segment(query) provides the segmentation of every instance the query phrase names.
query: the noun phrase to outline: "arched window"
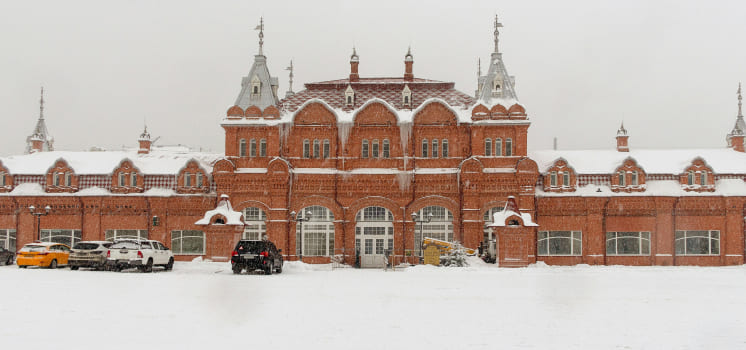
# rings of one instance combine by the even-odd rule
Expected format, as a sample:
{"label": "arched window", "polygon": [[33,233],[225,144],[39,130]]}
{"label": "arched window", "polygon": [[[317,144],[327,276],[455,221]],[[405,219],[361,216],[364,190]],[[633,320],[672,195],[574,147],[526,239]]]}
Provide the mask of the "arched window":
{"label": "arched window", "polygon": [[119,186],[122,187],[126,186],[125,183],[126,174],[124,173],[119,173],[118,180]]}
{"label": "arched window", "polygon": [[376,160],[379,156],[379,141],[377,140],[373,140],[372,143],[372,158],[376,158]]}
{"label": "arched window", "polygon": [[432,150],[431,154],[432,158],[438,158],[439,144],[438,139],[433,139],[432,142]]}
{"label": "arched window", "polygon": [[184,173],[184,186],[187,187],[191,187],[192,185],[192,179],[189,173]]}
{"label": "arched window", "polygon": [[492,156],[492,140],[488,138],[489,139],[485,139],[485,148],[484,155],[487,156]]}
{"label": "arched window", "polygon": [[261,139],[260,142],[260,157],[266,157],[267,155],[267,146],[266,139]]}
{"label": "arched window", "polygon": [[505,156],[512,156],[513,154],[513,149],[512,140],[511,138],[507,138],[505,142]]}
{"label": "arched window", "polygon": [[638,172],[636,171],[632,171],[631,176],[631,185],[634,186],[638,186],[639,182],[638,176]]}
{"label": "arched window", "polygon": [[196,186],[198,187],[202,187],[203,185],[203,176],[201,172],[198,172],[196,175]]}
{"label": "arched window", "polygon": [[449,154],[448,140],[447,139],[443,139],[442,142],[442,150],[441,154],[443,158],[448,158]]}
{"label": "arched window", "polygon": [[619,186],[626,186],[626,182],[625,173],[623,170],[618,173]]}
{"label": "arched window", "polygon": [[691,186],[694,185],[694,171],[690,170],[688,173],[687,183]]}
{"label": "arched window", "polygon": [[310,142],[308,139],[304,139],[303,144],[303,158],[310,158]]}
{"label": "arched window", "polygon": [[239,143],[239,156],[242,157],[246,157],[246,141],[245,139],[241,139]]}
{"label": "arched window", "polygon": [[306,214],[310,211],[312,215],[309,221],[302,222],[303,230],[301,238],[300,226],[301,222],[296,222],[296,254],[300,254],[300,242],[302,242],[303,252],[302,256],[330,256],[334,254],[334,242],[335,238],[334,225],[334,216],[330,209],[320,206],[311,206],[302,209],[298,215],[299,218],[306,219]]}
{"label": "arched window", "polygon": [[570,184],[570,174],[568,171],[564,171],[566,172],[563,172],[563,186],[569,186]]}
{"label": "arched window", "polygon": [[53,176],[53,182],[54,186],[60,186],[60,178],[61,174],[59,173],[54,173]]}
{"label": "arched window", "polygon": [[496,138],[495,141],[495,155],[498,156],[502,156],[502,139],[500,138]]}
{"label": "arched window", "polygon": [[368,158],[369,156],[369,142],[367,139],[362,141],[362,152],[361,157],[364,158]]}
{"label": "arched window", "polygon": [[330,141],[327,139],[326,138],[323,142],[323,158],[326,159],[330,157]]}
{"label": "arched window", "polygon": [[313,158],[317,158],[316,159],[320,158],[320,142],[318,139],[314,139],[313,144]]}
{"label": "arched window", "polygon": [[257,146],[256,139],[251,138],[253,139],[250,140],[249,155],[251,157],[256,157],[257,153]]}
{"label": "arched window", "polygon": [[361,209],[356,215],[355,242],[355,248],[356,254],[360,256],[361,267],[382,267],[385,260],[385,249],[393,249],[394,242],[393,237],[394,233],[393,216],[391,212],[385,208],[376,206],[372,206]]}
{"label": "arched window", "polygon": [[424,237],[427,237],[450,242],[453,241],[453,215],[449,210],[441,206],[429,206],[419,210],[418,215],[419,218],[427,218],[432,213],[431,221],[428,223],[417,223],[415,238],[416,254],[421,257],[422,253],[422,242]]}
{"label": "arched window", "polygon": [[422,152],[421,156],[424,158],[427,158],[428,156],[428,145],[429,147],[428,141],[427,139],[423,139],[422,142]]}
{"label": "arched window", "polygon": [[383,148],[382,153],[382,157],[386,159],[390,158],[390,149],[389,140],[384,138],[382,148]]}
{"label": "arched window", "polygon": [[557,185],[557,172],[554,172],[554,171],[550,173],[550,186],[552,187],[556,187]]}
{"label": "arched window", "polygon": [[702,171],[700,174],[700,185],[702,186],[706,186],[707,184],[707,173],[706,171]]}
{"label": "arched window", "polygon": [[347,96],[347,105],[352,105],[353,101],[352,103],[352,96]]}
{"label": "arched window", "polygon": [[130,186],[133,187],[137,187],[137,174],[134,172],[133,171],[130,175]]}
{"label": "arched window", "polygon": [[244,221],[245,223],[243,235],[243,239],[254,240],[261,240],[266,233],[266,215],[264,211],[259,208],[255,207],[248,207],[244,209]]}
{"label": "arched window", "polygon": [[0,172],[0,186],[4,187],[5,186],[7,185],[6,174],[4,172]]}

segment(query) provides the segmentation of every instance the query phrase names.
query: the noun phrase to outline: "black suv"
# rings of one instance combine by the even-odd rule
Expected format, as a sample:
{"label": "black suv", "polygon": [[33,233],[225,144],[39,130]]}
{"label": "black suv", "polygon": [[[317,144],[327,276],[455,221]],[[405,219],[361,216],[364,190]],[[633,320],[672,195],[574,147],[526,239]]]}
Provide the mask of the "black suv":
{"label": "black suv", "polygon": [[274,272],[281,273],[284,260],[281,254],[282,250],[277,248],[273,243],[267,240],[240,240],[232,253],[231,261],[233,274],[240,274],[245,268],[248,272],[255,270],[262,270],[266,275],[270,275]]}

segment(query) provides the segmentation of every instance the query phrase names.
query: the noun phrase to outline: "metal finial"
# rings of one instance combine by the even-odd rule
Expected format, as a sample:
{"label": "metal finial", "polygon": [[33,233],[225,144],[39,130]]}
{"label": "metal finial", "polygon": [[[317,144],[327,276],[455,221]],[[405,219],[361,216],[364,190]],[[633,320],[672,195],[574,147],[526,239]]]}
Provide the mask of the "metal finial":
{"label": "metal finial", "polygon": [[739,81],[739,85],[737,93],[738,95],[738,116],[741,117],[742,117],[742,99],[741,88],[741,84]]}
{"label": "metal finial", "polygon": [[294,76],[293,73],[294,66],[293,68],[293,63],[292,59],[291,59],[289,67],[288,67],[285,69],[289,71],[289,91],[292,92],[293,76]]}
{"label": "metal finial", "polygon": [[497,53],[499,52],[498,46],[499,36],[499,28],[504,26],[499,22],[497,14],[496,16],[495,14],[494,29],[494,52]]}
{"label": "metal finial", "polygon": [[43,110],[44,112],[44,100],[43,96],[44,92],[43,85],[41,88],[40,109],[40,114],[39,118],[42,119],[44,119]]}
{"label": "metal finial", "polygon": [[623,121],[622,121],[621,125],[617,133],[617,135],[627,135],[627,131],[624,127],[623,125]]}
{"label": "metal finial", "polygon": [[482,73],[481,68],[481,58],[478,58],[478,78],[481,77]]}
{"label": "metal finial", "polygon": [[263,32],[264,26],[263,21],[263,17],[260,17],[260,24],[254,29],[260,31],[259,34],[259,55],[263,55],[263,39],[264,35]]}

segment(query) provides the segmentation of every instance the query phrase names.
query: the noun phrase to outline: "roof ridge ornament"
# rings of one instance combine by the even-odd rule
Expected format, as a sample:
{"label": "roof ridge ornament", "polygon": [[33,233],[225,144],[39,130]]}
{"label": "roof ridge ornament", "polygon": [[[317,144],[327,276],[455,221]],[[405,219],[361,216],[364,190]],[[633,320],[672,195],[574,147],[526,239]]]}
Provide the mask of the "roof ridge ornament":
{"label": "roof ridge ornament", "polygon": [[[39,119],[44,119],[44,97],[44,89],[42,85],[41,89],[40,106],[40,114]],[[740,91],[740,84],[739,86],[739,93]]]}
{"label": "roof ridge ornament", "polygon": [[503,27],[502,23],[500,23],[498,19],[498,15],[496,13],[495,17],[494,26],[494,53],[499,53],[498,43],[499,41],[499,28]]}
{"label": "roof ridge ornament", "polygon": [[738,91],[737,89],[738,101],[738,117],[743,117],[742,112],[742,99],[741,88],[741,84],[739,81]]}
{"label": "roof ridge ornament", "polygon": [[621,124],[621,125],[617,132],[617,135],[620,136],[626,136],[628,134],[626,129],[625,129],[623,125],[623,120]]}
{"label": "roof ridge ornament", "polygon": [[357,53],[356,52],[356,48],[353,44],[353,52],[350,59],[355,62],[359,61],[359,57]]}
{"label": "roof ridge ornament", "polygon": [[294,94],[293,89],[293,79],[294,75],[293,72],[294,68],[293,64],[293,60],[291,58],[290,63],[290,65],[285,69],[289,71],[289,87],[287,92],[286,93],[286,97],[292,96]]}
{"label": "roof ridge ornament", "polygon": [[256,26],[254,30],[259,30],[259,35],[258,33],[259,39],[259,50],[258,55],[264,56],[263,55],[263,39],[264,35],[263,32],[264,26],[263,21],[263,17],[260,17],[260,24]]}

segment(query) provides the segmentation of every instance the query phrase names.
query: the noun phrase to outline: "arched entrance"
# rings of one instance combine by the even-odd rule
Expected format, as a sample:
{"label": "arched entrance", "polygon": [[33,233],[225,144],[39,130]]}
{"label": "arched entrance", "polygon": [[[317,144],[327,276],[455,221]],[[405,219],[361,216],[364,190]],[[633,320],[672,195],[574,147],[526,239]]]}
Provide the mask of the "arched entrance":
{"label": "arched entrance", "polygon": [[418,210],[418,217],[423,218],[431,217],[429,222],[418,224],[415,228],[415,251],[417,256],[422,256],[422,243],[424,237],[432,238],[444,241],[453,242],[453,222],[454,218],[452,213],[444,207],[440,206],[428,206]]}
{"label": "arched entrance", "polygon": [[302,223],[302,238],[301,235],[301,224],[296,224],[296,255],[300,255],[301,251],[300,241],[302,244],[302,256],[334,256],[334,250],[335,239],[334,216],[332,211],[322,206],[314,205],[302,209],[298,215],[299,218],[306,219],[307,213],[311,213],[310,220]]}
{"label": "arched entrance", "polygon": [[376,206],[372,206],[361,209],[356,215],[355,242],[355,248],[356,254],[360,259],[360,266],[364,268],[383,267],[385,263],[386,250],[393,250],[393,236],[394,232],[393,219],[393,214],[386,208]]}
{"label": "arched entrance", "polygon": [[243,235],[243,239],[254,240],[261,240],[266,233],[266,215],[264,211],[257,207],[248,207],[244,209],[244,221],[245,223]]}
{"label": "arched entrance", "polygon": [[494,213],[503,211],[504,207],[492,207],[484,213],[483,222],[484,220],[483,227],[484,227],[483,236],[482,247],[483,251],[482,253],[485,257],[487,261],[492,262],[496,262],[498,254],[498,247],[497,236],[494,232],[493,229],[487,226],[494,221]]}

